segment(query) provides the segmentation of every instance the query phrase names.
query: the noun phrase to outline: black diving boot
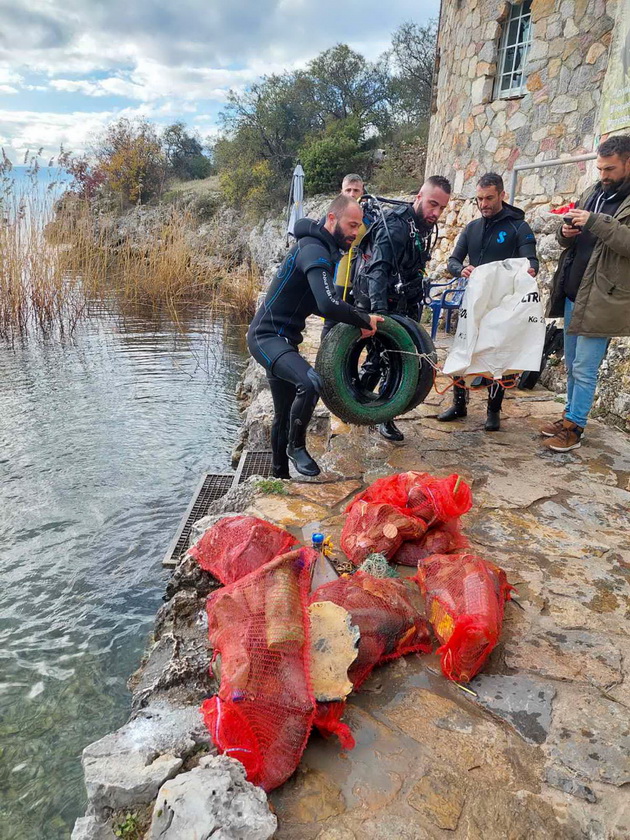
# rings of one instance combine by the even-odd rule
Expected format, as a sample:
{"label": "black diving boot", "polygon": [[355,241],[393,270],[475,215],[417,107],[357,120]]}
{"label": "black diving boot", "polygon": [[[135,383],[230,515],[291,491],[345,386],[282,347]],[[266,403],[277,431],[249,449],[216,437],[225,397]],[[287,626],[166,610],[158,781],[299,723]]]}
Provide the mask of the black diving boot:
{"label": "black diving boot", "polygon": [[289,442],[287,450],[288,457],[300,474],[307,476],[315,476],[319,475],[321,471],[315,460],[311,457],[306,448],[306,427],[300,419],[292,417],[289,435]]}
{"label": "black diving boot", "polygon": [[280,479],[290,479],[289,466],[288,457],[281,463],[279,463],[274,460],[272,464],[272,477]]}
{"label": "black diving boot", "polygon": [[377,430],[381,436],[390,441],[400,442],[404,440],[404,435],[392,420],[385,423],[381,423],[376,426]]}
{"label": "black diving boot", "polygon": [[505,390],[499,383],[494,383],[489,387],[489,392],[487,406],[487,418],[485,424],[485,430],[491,432],[500,430],[500,414]]}
{"label": "black diving boot", "polygon": [[467,416],[467,409],[468,393],[465,388],[455,385],[453,389],[453,402],[451,406],[437,416],[437,420],[443,422],[450,422]]}

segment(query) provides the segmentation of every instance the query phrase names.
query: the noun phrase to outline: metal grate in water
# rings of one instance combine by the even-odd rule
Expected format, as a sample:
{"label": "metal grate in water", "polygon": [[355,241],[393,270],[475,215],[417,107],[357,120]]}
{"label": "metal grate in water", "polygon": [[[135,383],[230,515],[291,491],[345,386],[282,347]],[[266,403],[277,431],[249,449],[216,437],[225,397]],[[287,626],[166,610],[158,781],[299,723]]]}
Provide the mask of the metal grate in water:
{"label": "metal grate in water", "polygon": [[237,470],[235,480],[235,485],[241,483],[254,475],[258,475],[266,478],[272,476],[272,454],[271,450],[246,450],[241,457]]}
{"label": "metal grate in water", "polygon": [[192,525],[198,520],[205,516],[211,503],[225,495],[233,485],[235,478],[234,474],[216,474],[208,473],[203,476],[194,493],[190,504],[181,520],[176,533],[163,559],[162,565],[166,567],[174,567],[188,548]]}

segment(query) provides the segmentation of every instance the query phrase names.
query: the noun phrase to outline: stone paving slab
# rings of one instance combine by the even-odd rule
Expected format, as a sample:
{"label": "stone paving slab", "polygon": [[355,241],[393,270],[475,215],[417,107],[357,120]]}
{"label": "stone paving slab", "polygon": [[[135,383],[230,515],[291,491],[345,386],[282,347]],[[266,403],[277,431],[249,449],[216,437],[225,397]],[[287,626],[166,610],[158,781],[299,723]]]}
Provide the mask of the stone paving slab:
{"label": "stone paving slab", "polygon": [[[445,425],[434,418],[451,396],[435,394],[399,423],[406,436],[402,445],[385,442],[374,429],[348,427],[333,420],[327,440],[317,439],[326,480],[340,483],[338,495],[326,484],[310,497],[307,488],[291,492],[329,509],[321,525],[337,545],[343,523],[342,482],[365,484],[398,470],[417,469],[443,476],[455,472],[463,476],[473,488],[474,510],[462,520],[473,549],[505,568],[522,608],[507,604],[501,643],[472,685],[473,697],[442,678],[435,657],[411,656],[376,670],[361,692],[350,696],[345,718],[358,741],[355,750],[346,753],[334,742],[312,737],[297,775],[271,797],[279,817],[278,840],[351,840],[453,838],[488,840],[547,838],[630,839],[630,798],[627,794],[630,724],[629,651],[630,603],[630,440],[626,434],[592,422],[582,448],[562,457],[542,449],[538,426],[561,414],[562,406],[553,395],[538,386],[533,392],[508,392],[501,432],[484,433],[485,395],[473,393],[467,419]],[[260,512],[272,501],[258,500]]]}

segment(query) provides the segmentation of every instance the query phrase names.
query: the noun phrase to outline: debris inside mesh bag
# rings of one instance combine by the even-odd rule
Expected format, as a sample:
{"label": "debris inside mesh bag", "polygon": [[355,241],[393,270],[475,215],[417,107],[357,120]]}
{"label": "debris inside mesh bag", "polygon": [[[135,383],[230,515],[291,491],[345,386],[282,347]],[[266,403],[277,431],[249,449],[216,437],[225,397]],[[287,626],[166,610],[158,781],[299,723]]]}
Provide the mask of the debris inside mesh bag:
{"label": "debris inside mesh bag", "polygon": [[[432,652],[431,626],[441,645],[437,651],[445,677],[467,683],[482,667],[499,639],[505,603],[512,589],[502,569],[466,551],[468,544],[459,520],[472,506],[471,488],[456,474],[440,479],[426,473],[411,471],[379,479],[348,503],[340,546],[358,570],[340,577],[321,551],[296,547],[296,540],[286,531],[252,516],[227,517],[213,525],[191,551],[199,564],[228,585],[210,594],[207,603],[209,639],[214,652],[212,667],[220,684],[218,694],[203,703],[204,719],[218,750],[243,762],[249,780],[269,791],[283,783],[296,770],[313,725],[325,736],[335,735],[345,750],[354,747],[352,732],[342,719],[351,690],[358,690],[376,666],[406,654]],[[414,577],[399,577],[391,563],[418,567]]]}
{"label": "debris inside mesh bag", "polygon": [[[427,473],[409,471],[377,480],[351,501],[346,509],[347,517],[341,534],[341,547],[354,565],[359,565],[372,553],[381,553],[388,559],[394,558],[404,544],[411,542],[420,548],[424,541],[437,542],[436,537],[440,535],[439,544],[463,547],[462,539],[451,539],[453,533],[444,531],[445,526],[454,523],[472,507],[472,498],[469,486],[456,474],[443,478],[437,478]],[[403,559],[395,562],[409,562]]]}
{"label": "debris inside mesh bag", "polygon": [[348,670],[348,676],[357,690],[376,665],[412,652],[429,652],[432,646],[428,625],[423,616],[422,600],[416,581],[412,579],[377,578],[359,570],[351,575],[344,575],[337,580],[319,587],[311,597],[311,602],[330,601],[344,608],[350,614],[352,623],[359,628],[358,656]]}
{"label": "debris inside mesh bag", "polygon": [[198,561],[200,566],[226,585],[234,582],[259,568],[274,558],[285,553],[297,545],[297,540],[287,531],[255,516],[240,515],[222,518],[206,531],[198,541],[187,552]]}
{"label": "debris inside mesh bag", "polygon": [[418,565],[417,580],[426,599],[427,614],[436,635],[442,644],[437,651],[441,659],[442,670],[446,678],[460,682],[469,682],[480,670],[499,640],[502,625],[505,601],[510,598],[511,587],[503,570],[481,557],[471,554],[438,555],[421,560]]}
{"label": "debris inside mesh bag", "polygon": [[283,783],[296,769],[312,728],[316,704],[309,675],[310,639],[307,605],[311,566],[316,557],[311,549],[301,548],[280,556],[230,585],[211,593],[207,602],[209,641],[214,651],[215,663],[220,659],[220,685],[218,694],[203,702],[202,711],[206,725],[218,750],[239,760],[245,767],[248,779],[268,791]]}

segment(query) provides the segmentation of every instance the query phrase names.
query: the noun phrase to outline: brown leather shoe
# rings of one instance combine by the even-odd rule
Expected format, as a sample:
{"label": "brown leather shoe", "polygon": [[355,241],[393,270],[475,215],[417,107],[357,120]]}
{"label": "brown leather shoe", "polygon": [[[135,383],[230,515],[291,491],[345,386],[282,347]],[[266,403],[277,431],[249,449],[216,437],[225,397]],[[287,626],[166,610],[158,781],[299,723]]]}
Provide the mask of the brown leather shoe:
{"label": "brown leather shoe", "polygon": [[554,422],[550,422],[542,426],[539,431],[542,436],[550,438],[555,436],[562,430],[564,421],[564,413],[562,417]]}
{"label": "brown leather shoe", "polygon": [[565,419],[562,427],[558,433],[544,442],[544,446],[552,451],[561,453],[568,452],[581,446],[581,440],[583,432],[583,428],[574,423]]}

